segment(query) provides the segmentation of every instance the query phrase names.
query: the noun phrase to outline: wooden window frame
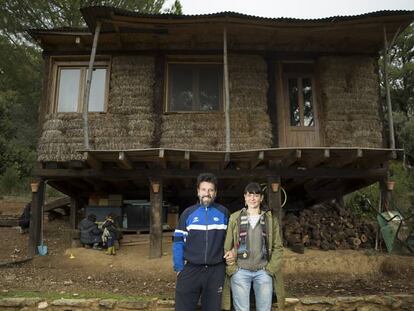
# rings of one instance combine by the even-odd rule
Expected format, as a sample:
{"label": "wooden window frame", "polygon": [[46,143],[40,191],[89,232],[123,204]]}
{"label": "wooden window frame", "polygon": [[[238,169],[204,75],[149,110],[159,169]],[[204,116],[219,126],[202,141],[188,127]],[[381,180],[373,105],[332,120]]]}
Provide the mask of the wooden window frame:
{"label": "wooden window frame", "polygon": [[[315,78],[313,73],[303,73],[297,72],[299,73],[292,73],[284,74],[284,87],[286,94],[286,99],[288,104],[287,110],[289,121],[289,127],[293,130],[309,130],[317,127],[317,114],[316,116],[317,111],[316,104],[317,106],[316,99]],[[298,126],[291,125],[290,121],[291,115],[289,97],[289,90],[288,83],[289,79],[296,79],[298,83],[298,99],[300,120],[300,125]],[[311,81],[312,91],[312,110],[314,121],[313,126],[304,126],[304,101],[302,89],[302,79],[308,79]]]}
{"label": "wooden window frame", "polygon": [[190,113],[194,114],[213,113],[223,113],[224,109],[224,78],[221,79],[221,83],[219,89],[219,106],[218,110],[206,111],[201,110],[183,111],[171,111],[170,108],[169,97],[170,99],[170,82],[169,80],[170,72],[169,72],[171,64],[186,65],[219,65],[223,66],[223,62],[216,56],[207,57],[193,56],[175,56],[171,57],[167,57],[165,64],[165,69],[164,99],[165,97],[164,106],[164,114],[183,114]]}
{"label": "wooden window frame", "polygon": [[[83,57],[53,57],[51,63],[51,73],[52,73],[50,89],[49,112],[52,113],[82,113],[84,103],[83,101],[86,77],[86,73],[89,66],[89,58],[85,56]],[[80,82],[79,95],[77,107],[77,111],[65,112],[58,112],[59,81],[60,73],[60,69],[81,69]],[[108,108],[109,87],[110,77],[111,59],[106,57],[104,58],[100,57],[94,63],[93,69],[106,69],[106,75],[104,89],[104,104],[103,111],[90,111],[89,114],[99,114],[106,113]]]}

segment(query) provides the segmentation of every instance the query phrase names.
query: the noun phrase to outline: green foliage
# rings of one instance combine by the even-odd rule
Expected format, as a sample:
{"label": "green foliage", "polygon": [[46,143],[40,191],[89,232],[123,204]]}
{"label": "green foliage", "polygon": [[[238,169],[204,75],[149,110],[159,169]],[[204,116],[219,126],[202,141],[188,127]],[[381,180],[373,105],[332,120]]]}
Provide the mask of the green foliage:
{"label": "green foliage", "polygon": [[395,207],[402,211],[405,215],[411,213],[412,207],[414,203],[412,200],[413,199],[412,195],[414,192],[414,179],[413,175],[411,171],[405,168],[401,162],[392,162],[390,167],[391,173],[390,180],[395,181],[395,187],[392,193],[390,208],[391,210]]}
{"label": "green foliage", "polygon": [[[414,24],[411,25],[405,29],[395,41],[395,44],[389,50],[390,61],[389,70],[389,79],[391,99],[394,119],[396,147],[405,149],[408,161],[412,164],[414,163],[414,141],[412,138],[414,134],[414,43]],[[379,62],[381,78],[381,85],[383,97],[383,108],[385,114],[388,110],[385,103],[385,94],[383,78],[383,59],[381,58]],[[385,117],[386,122],[389,121]]]}
{"label": "green foliage", "polygon": [[3,193],[11,193],[13,189],[17,187],[19,185],[20,179],[20,174],[16,164],[11,166],[7,167],[3,174],[0,178],[0,187]]}
{"label": "green foliage", "polygon": [[[412,173],[404,167],[401,162],[391,162],[390,169],[391,173],[390,180],[395,181],[395,187],[391,195],[391,201],[389,209],[393,209],[397,208],[403,212],[403,214],[411,214],[413,211],[413,207],[414,203],[412,194],[414,193],[414,179]],[[345,197],[345,205],[353,211],[354,215],[363,218],[372,218],[376,213],[370,208],[370,204],[377,211],[380,203],[380,195],[379,184],[377,183],[354,192]]]}
{"label": "green foliage", "polygon": [[352,212],[356,217],[361,218],[372,218],[375,214],[371,207],[377,209],[379,204],[379,198],[380,194],[378,184],[374,184],[354,192],[344,197],[345,204]]}

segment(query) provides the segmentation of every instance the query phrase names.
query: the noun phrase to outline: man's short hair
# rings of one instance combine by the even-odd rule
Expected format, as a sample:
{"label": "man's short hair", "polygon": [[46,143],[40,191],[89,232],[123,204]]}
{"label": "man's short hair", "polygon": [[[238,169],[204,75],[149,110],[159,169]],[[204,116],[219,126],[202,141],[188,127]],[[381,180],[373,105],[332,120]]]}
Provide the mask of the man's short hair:
{"label": "man's short hair", "polygon": [[215,175],[211,173],[201,173],[197,178],[197,188],[199,188],[200,184],[203,182],[208,182],[213,184],[215,188],[216,191],[217,189],[217,179]]}

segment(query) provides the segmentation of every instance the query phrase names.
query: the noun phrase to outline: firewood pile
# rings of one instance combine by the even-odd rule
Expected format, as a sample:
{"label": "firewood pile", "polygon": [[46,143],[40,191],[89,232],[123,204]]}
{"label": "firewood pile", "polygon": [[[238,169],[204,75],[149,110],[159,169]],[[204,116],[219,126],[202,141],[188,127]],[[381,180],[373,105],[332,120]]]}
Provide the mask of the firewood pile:
{"label": "firewood pile", "polygon": [[375,243],[376,229],[375,223],[370,223],[362,221],[356,219],[346,207],[342,206],[335,201],[327,203],[319,204],[300,211],[298,215],[294,213],[286,213],[283,219],[283,231],[284,245],[299,253],[303,253],[304,247],[315,248],[325,250],[348,249],[369,248],[373,248]]}

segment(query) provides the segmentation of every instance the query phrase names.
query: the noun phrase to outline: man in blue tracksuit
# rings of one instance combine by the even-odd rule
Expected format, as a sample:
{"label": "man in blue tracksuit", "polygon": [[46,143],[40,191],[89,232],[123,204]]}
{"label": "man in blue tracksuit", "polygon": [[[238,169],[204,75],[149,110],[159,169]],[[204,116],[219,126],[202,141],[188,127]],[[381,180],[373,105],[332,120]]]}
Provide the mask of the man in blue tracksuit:
{"label": "man in blue tracksuit", "polygon": [[201,295],[202,311],[221,311],[221,298],[225,272],[224,251],[224,243],[228,219],[228,212],[225,207],[214,202],[217,192],[217,178],[212,174],[207,173],[198,175],[197,182],[197,192],[199,203],[187,208],[180,217],[179,224],[173,235],[173,253],[174,269],[177,273],[175,300],[175,311],[194,311]]}

